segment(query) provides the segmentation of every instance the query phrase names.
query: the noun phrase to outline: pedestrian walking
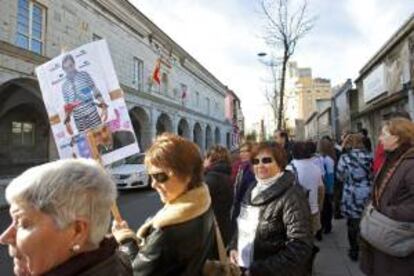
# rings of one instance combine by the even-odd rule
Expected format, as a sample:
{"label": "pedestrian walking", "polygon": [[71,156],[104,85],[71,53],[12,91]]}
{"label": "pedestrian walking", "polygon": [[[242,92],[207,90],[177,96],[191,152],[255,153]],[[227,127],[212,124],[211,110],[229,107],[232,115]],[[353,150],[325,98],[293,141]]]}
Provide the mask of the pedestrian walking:
{"label": "pedestrian walking", "polygon": [[233,189],[230,177],[231,172],[230,159],[230,155],[227,149],[223,146],[215,145],[208,150],[204,162],[204,181],[207,185],[209,189],[212,203],[212,207],[219,227],[224,244],[227,248],[228,243],[230,240],[232,232],[231,223],[231,211],[233,200]]}
{"label": "pedestrian walking", "polygon": [[352,261],[357,261],[359,253],[359,245],[358,241],[359,237],[359,226],[362,213],[370,198],[372,186],[372,173],[371,175],[372,159],[371,155],[367,152],[363,143],[363,136],[360,134],[352,134],[347,137],[351,150],[341,155],[336,172],[337,176],[344,184],[341,206],[342,215],[347,219],[348,237],[350,248],[348,252],[348,255]]}
{"label": "pedestrian walking", "polygon": [[334,213],[334,218],[337,219],[343,219],[342,213],[341,210],[341,204],[343,189],[344,184],[342,180],[338,178],[336,173],[339,160],[340,160],[341,155],[349,151],[350,147],[348,137],[351,133],[350,131],[345,130],[342,132],[341,139],[335,145],[335,149],[337,160],[336,164],[335,165],[335,179],[333,199]]}
{"label": "pedestrian walking", "polygon": [[312,160],[309,142],[305,142],[299,141],[294,143],[292,149],[293,159],[286,169],[294,173],[297,183],[304,188],[307,193],[308,203],[311,211],[312,231],[314,236],[321,229],[320,216],[320,212],[322,208],[324,192],[324,187],[322,179],[322,173],[320,169]]}
{"label": "pedestrian walking", "polygon": [[244,269],[246,275],[308,275],[307,266],[311,258],[312,250],[312,238],[310,222],[310,215],[305,193],[299,185],[295,185],[295,179],[292,173],[285,170],[287,159],[283,150],[278,144],[273,146],[268,143],[260,143],[252,153],[252,160],[256,181],[253,186],[249,188],[243,200],[240,215],[238,219],[238,227],[230,245],[230,260]]}
{"label": "pedestrian walking", "polygon": [[233,165],[232,172],[237,171],[233,186],[234,186],[234,196],[233,205],[231,213],[232,231],[234,231],[236,226],[236,220],[240,212],[240,206],[243,199],[247,190],[254,184],[255,178],[253,171],[253,168],[250,161],[253,144],[247,142],[240,146],[240,161]]}
{"label": "pedestrian walking", "polygon": [[280,130],[276,130],[274,133],[274,138],[275,142],[281,146],[285,151],[287,155],[288,163],[290,163],[293,157],[292,154],[292,144],[289,138],[288,132],[286,131]]}
{"label": "pedestrian walking", "polygon": [[125,221],[121,223],[113,222],[112,233],[128,255],[132,263],[134,275],[144,276],[149,275],[200,275],[204,264],[207,259],[217,259],[214,229],[214,215],[211,205],[211,200],[208,188],[202,181],[203,162],[197,145],[177,135],[166,133],[157,137],[154,143],[147,152],[145,158],[145,165],[152,180],[152,186],[158,193],[165,206],[139,228],[137,234],[130,229]]}
{"label": "pedestrian walking", "polygon": [[11,225],[0,235],[0,243],[4,244],[9,246],[9,252],[14,261],[14,275],[56,275],[75,276],[90,275],[117,276],[132,275],[132,270],[128,259],[116,250],[118,246],[114,238],[105,238],[110,222],[110,208],[114,204],[116,196],[116,187],[109,176],[95,161],[89,160],[75,159],[77,160],[63,160],[52,162],[29,169],[12,181],[6,189],[6,199],[10,203]]}
{"label": "pedestrian walking", "polygon": [[[374,210],[387,218],[387,222],[374,226],[377,231],[368,234],[369,242],[367,237],[363,237],[361,247],[360,267],[366,275],[375,276],[388,275],[399,276],[414,275],[414,236],[412,231],[414,224],[414,125],[410,120],[403,118],[395,118],[386,122],[382,130],[380,137],[380,141],[384,148],[386,156],[385,161],[375,178],[372,205]],[[385,250],[383,244],[387,241],[403,250],[405,252],[393,252]],[[391,233],[396,230],[399,236],[393,236],[387,233]],[[384,233],[384,236],[377,236],[378,233]],[[390,219],[393,224],[389,224]]]}
{"label": "pedestrian walking", "polygon": [[323,233],[326,234],[330,233],[332,230],[333,206],[333,202],[335,170],[336,154],[334,146],[330,139],[326,138],[321,138],[318,143],[318,150],[319,154],[318,159],[319,159],[324,183],[325,187],[325,192],[323,205],[321,215],[321,224]]}
{"label": "pedestrian walking", "polygon": [[361,130],[360,128],[359,134],[360,132],[363,136],[363,143],[366,150],[370,153],[372,153],[372,143],[370,138],[369,138],[367,129],[363,128]]}

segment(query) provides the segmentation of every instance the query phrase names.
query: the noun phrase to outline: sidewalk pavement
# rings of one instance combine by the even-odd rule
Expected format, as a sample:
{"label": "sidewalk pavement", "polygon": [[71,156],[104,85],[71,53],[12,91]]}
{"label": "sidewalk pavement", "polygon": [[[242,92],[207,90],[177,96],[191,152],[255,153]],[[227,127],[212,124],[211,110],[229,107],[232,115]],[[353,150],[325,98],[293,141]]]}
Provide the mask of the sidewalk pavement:
{"label": "sidewalk pavement", "polygon": [[320,252],[317,254],[314,265],[314,276],[365,276],[360,270],[358,266],[358,262],[352,262],[347,255],[349,246],[348,244],[347,233],[346,219],[339,220],[333,220],[333,231],[329,234],[325,234],[322,241],[315,244],[320,248]]}

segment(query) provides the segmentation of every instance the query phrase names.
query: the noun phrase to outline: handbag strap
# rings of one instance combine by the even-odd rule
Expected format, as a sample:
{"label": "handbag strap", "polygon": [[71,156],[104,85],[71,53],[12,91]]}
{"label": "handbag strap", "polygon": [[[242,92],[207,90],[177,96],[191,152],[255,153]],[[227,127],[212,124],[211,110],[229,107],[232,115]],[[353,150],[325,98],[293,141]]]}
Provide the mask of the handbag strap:
{"label": "handbag strap", "polygon": [[[394,173],[397,168],[405,158],[407,155],[414,152],[414,148],[410,148],[404,153],[394,165],[394,166],[390,168],[385,177],[377,189],[374,189],[374,200],[378,209],[380,199],[382,196],[388,183],[389,183],[391,178],[394,174]],[[378,172],[377,177],[380,176]]]}
{"label": "handbag strap", "polygon": [[216,236],[217,247],[219,256],[219,260],[224,266],[226,273],[225,275],[230,275],[230,270],[228,258],[226,254],[226,252],[218,224],[215,215],[214,217],[214,225]]}

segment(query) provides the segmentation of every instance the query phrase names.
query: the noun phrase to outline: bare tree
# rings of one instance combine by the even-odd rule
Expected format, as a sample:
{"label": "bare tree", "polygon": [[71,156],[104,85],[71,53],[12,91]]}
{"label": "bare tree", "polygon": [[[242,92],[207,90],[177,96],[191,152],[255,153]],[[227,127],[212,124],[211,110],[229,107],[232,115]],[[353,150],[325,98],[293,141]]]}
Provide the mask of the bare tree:
{"label": "bare tree", "polygon": [[273,117],[276,121],[279,116],[278,108],[279,106],[278,97],[279,93],[278,88],[278,84],[280,80],[279,73],[279,64],[278,64],[273,61],[269,62],[271,63],[264,63],[265,65],[269,67],[272,79],[270,81],[266,81],[271,84],[271,88],[267,87],[266,88],[265,93],[265,97],[272,110]]}
{"label": "bare tree", "polygon": [[265,33],[265,40],[268,45],[282,51],[282,70],[280,78],[280,87],[277,93],[273,94],[274,101],[279,101],[278,108],[277,125],[278,129],[282,129],[283,118],[284,102],[285,82],[287,65],[289,60],[294,53],[296,47],[300,39],[304,37],[314,26],[315,18],[308,16],[308,4],[307,0],[303,0],[296,10],[291,11],[291,0],[260,0],[261,8],[266,20]]}

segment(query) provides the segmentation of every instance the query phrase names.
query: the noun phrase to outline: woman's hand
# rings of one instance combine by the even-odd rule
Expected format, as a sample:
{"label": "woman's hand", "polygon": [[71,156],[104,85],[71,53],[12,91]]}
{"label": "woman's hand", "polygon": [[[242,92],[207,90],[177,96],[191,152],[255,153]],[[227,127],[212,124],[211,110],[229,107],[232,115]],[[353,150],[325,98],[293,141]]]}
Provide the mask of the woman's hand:
{"label": "woman's hand", "polygon": [[112,224],[112,234],[119,244],[120,243],[124,240],[128,238],[134,237],[135,239],[135,234],[129,227],[126,221],[124,221],[118,222],[114,220]]}
{"label": "woman's hand", "polygon": [[229,256],[230,262],[236,265],[238,265],[238,259],[239,255],[237,250],[231,250],[229,254]]}

